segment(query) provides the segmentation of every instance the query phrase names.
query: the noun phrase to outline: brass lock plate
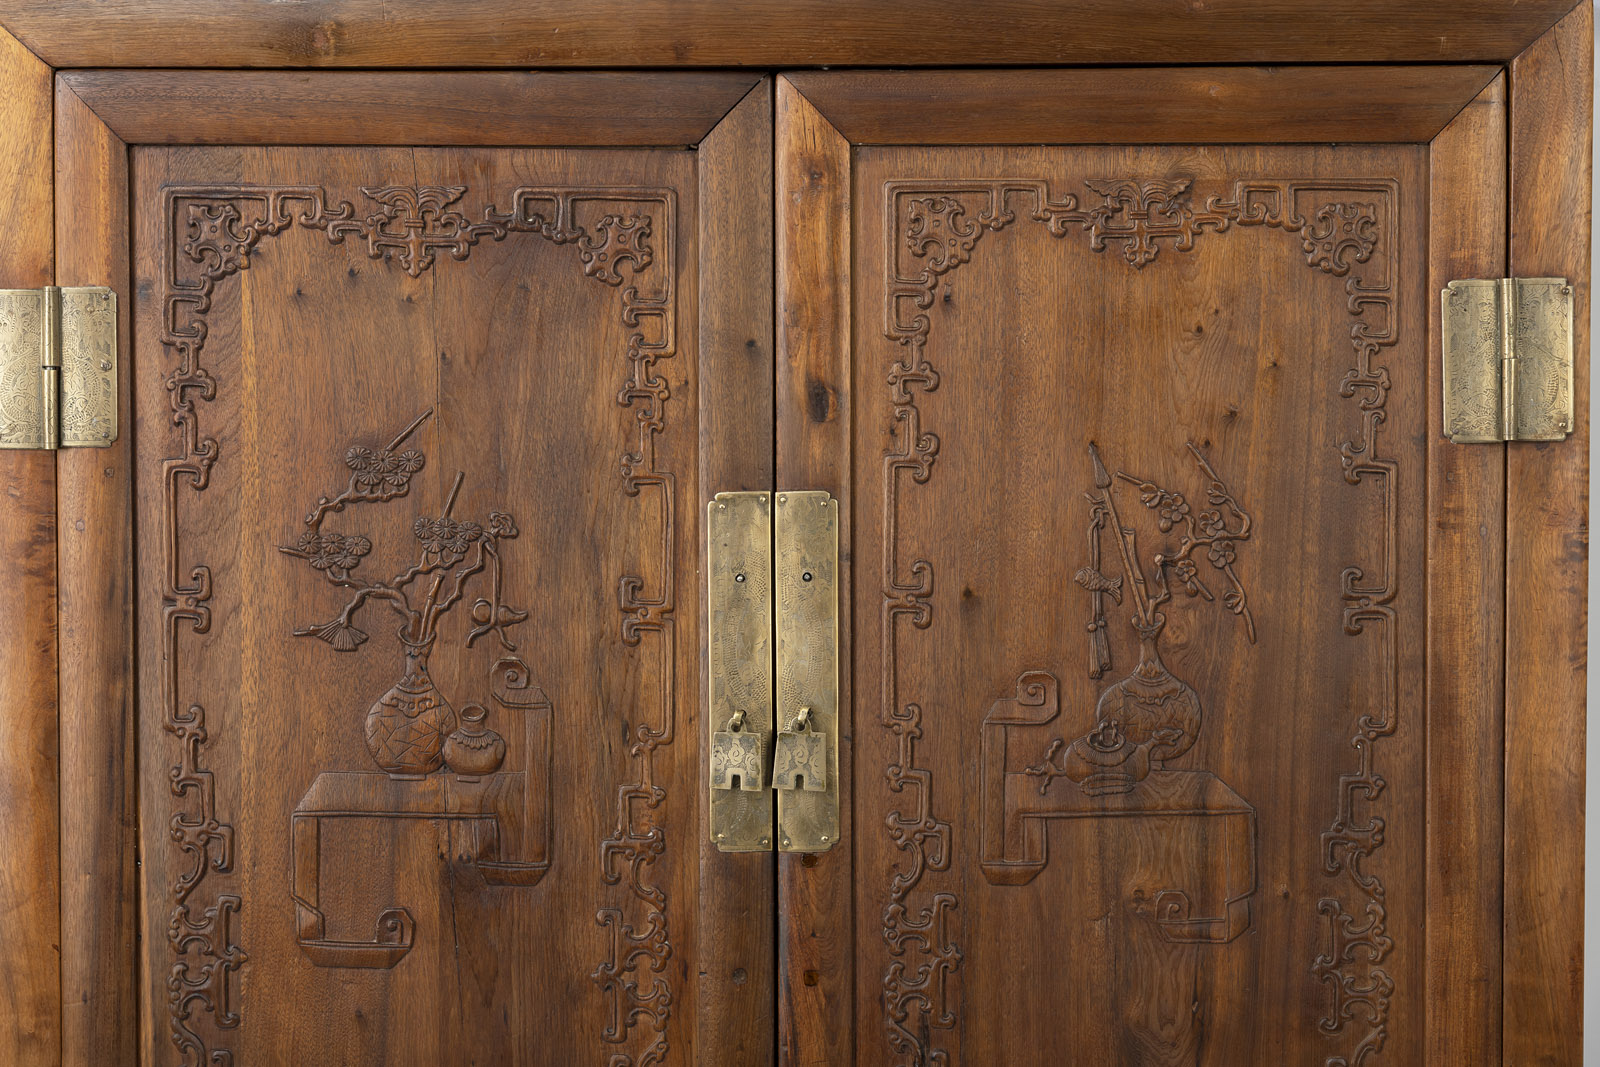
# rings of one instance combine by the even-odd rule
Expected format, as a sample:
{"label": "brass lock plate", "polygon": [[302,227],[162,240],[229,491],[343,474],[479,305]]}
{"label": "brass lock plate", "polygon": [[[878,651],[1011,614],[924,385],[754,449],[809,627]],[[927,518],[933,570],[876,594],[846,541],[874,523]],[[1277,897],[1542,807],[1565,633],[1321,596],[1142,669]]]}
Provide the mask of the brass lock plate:
{"label": "brass lock plate", "polygon": [[773,527],[778,722],[804,740],[790,755],[804,755],[807,765],[820,756],[821,767],[810,783],[794,773],[793,759],[783,765],[794,787],[777,789],[778,848],[785,852],[817,852],[832,849],[840,834],[838,745],[839,731],[838,593],[839,503],[821,491],[790,491],[777,493]]}
{"label": "brass lock plate", "polygon": [[[775,802],[766,778],[766,761],[770,759],[773,726],[772,551],[771,493],[763,492],[719,493],[707,506],[708,561],[707,640],[708,672],[709,831],[712,842],[722,851],[771,851]],[[753,769],[749,759],[753,749],[756,759]],[[752,768],[760,779],[751,783]]]}

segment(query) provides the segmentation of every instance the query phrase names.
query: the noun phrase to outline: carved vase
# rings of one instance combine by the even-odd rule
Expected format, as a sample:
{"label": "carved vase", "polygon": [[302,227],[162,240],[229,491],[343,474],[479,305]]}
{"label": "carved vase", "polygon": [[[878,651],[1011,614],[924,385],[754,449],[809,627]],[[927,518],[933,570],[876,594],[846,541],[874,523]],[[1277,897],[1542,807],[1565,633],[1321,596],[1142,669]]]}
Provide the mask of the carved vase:
{"label": "carved vase", "polygon": [[456,726],[456,714],[434,684],[428,672],[428,656],[433,643],[432,637],[419,645],[401,638],[405,653],[405,675],[370,707],[365,723],[367,747],[378,766],[395,778],[406,779],[423,777],[442,767],[444,742]]}
{"label": "carved vase", "polygon": [[446,764],[461,780],[472,781],[498,770],[506,755],[506,742],[498,733],[482,725],[487,712],[480,704],[463,705],[460,714],[462,725],[444,741],[443,756]]}
{"label": "carved vase", "polygon": [[1096,716],[1098,724],[1113,723],[1132,748],[1148,745],[1149,760],[1156,767],[1187,752],[1196,741],[1202,722],[1202,708],[1196,691],[1171,674],[1160,660],[1157,642],[1165,621],[1158,613],[1151,627],[1138,626],[1141,641],[1139,663],[1130,675],[1107,688],[1097,703]]}

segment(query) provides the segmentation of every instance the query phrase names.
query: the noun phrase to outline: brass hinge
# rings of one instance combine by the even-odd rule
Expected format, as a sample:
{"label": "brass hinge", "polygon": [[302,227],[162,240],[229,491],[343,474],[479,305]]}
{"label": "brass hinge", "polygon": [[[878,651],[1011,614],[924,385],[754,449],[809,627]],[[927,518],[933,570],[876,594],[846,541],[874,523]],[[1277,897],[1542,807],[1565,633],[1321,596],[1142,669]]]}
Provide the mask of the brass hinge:
{"label": "brass hinge", "polygon": [[1554,441],[1564,439],[1574,429],[1572,289],[1564,278],[1506,278],[1451,281],[1442,292],[1444,431],[1455,443],[1497,443],[1505,441]]}
{"label": "brass hinge", "polygon": [[825,491],[719,493],[708,505],[708,635],[709,835],[722,851],[770,851],[814,852],[830,850],[839,838],[838,504]]}
{"label": "brass hinge", "polygon": [[117,438],[117,314],[115,293],[107,287],[49,288],[0,290],[0,448],[53,450],[64,447],[106,447]]}

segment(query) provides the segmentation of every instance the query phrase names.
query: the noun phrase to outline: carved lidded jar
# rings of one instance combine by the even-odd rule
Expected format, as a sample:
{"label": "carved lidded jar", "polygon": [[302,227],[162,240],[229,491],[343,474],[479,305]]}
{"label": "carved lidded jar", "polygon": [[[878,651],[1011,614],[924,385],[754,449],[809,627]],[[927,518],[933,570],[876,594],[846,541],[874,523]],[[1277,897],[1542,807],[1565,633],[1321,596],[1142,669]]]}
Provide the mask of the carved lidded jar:
{"label": "carved lidded jar", "polygon": [[443,753],[445,765],[462,780],[475,781],[498,770],[506,756],[506,743],[502,736],[482,724],[488,712],[482,705],[466,704],[460,711],[461,727],[445,739]]}

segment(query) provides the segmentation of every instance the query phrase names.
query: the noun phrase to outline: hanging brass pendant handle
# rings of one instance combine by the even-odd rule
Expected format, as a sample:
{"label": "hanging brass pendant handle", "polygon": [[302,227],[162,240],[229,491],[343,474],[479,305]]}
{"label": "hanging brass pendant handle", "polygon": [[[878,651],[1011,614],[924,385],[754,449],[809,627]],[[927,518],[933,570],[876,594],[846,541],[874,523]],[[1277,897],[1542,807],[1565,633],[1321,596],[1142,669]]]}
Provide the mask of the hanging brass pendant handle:
{"label": "hanging brass pendant handle", "polygon": [[810,728],[811,707],[802,707],[788,727],[779,732],[776,745],[773,774],[773,788],[780,790],[806,790],[814,792],[825,792],[827,784],[827,750],[826,737]]}
{"label": "hanging brass pendant handle", "polygon": [[743,790],[747,792],[758,792],[764,788],[764,747],[759,733],[745,729],[747,712],[741,708],[729,719],[725,728],[713,735],[711,753],[711,790]]}
{"label": "hanging brass pendant handle", "polygon": [[781,851],[825,851],[838,840],[838,505],[826,492],[720,493],[708,504],[708,625],[709,834],[722,851],[766,851],[776,842]]}

